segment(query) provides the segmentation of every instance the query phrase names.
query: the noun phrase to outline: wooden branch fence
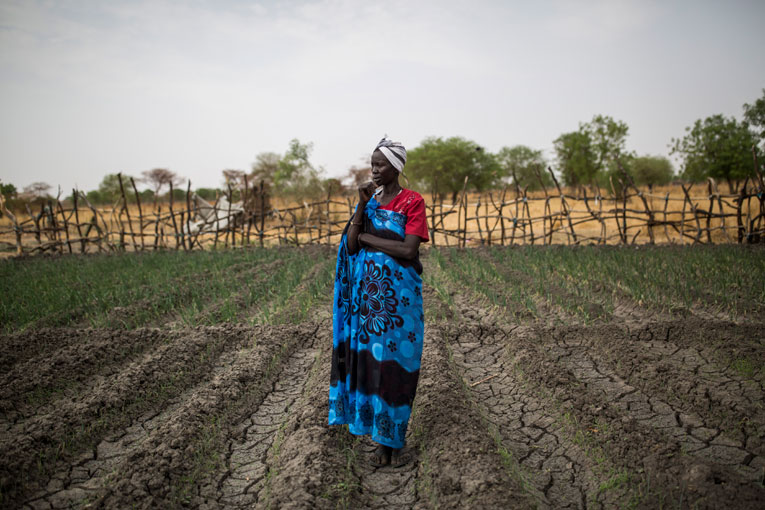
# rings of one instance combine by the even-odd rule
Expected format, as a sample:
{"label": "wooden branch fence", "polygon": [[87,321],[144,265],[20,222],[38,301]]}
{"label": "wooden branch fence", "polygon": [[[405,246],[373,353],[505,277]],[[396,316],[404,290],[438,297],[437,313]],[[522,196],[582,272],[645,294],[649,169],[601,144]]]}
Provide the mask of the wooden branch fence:
{"label": "wooden branch fence", "polygon": [[[746,179],[735,194],[722,194],[711,177],[702,187],[702,194],[692,195],[694,185],[679,184],[681,192],[655,193],[637,188],[630,178],[611,183],[610,190],[580,188],[574,192],[563,189],[553,175],[554,188],[532,193],[516,186],[482,193],[468,193],[467,177],[455,203],[447,203],[433,192],[426,204],[431,244],[464,247],[470,245],[568,244],[715,243],[755,243],[765,241],[765,186],[759,171],[754,179]],[[97,208],[75,189],[72,201],[48,200],[36,213],[27,206],[27,217],[23,219],[12,213],[0,197],[0,208],[10,221],[0,233],[0,245],[20,255],[43,252],[66,253],[210,249],[255,246],[323,244],[336,245],[355,205],[356,196],[331,197],[284,208],[266,207],[268,196],[262,184],[242,190],[243,204],[252,204],[243,210],[232,209],[233,193],[230,186],[226,193],[227,205],[220,210],[214,205],[214,220],[197,231],[191,227],[200,213],[188,183],[182,208],[174,202],[172,188],[169,202],[147,211],[132,179],[126,184],[120,175],[120,198],[112,208]],[[135,201],[135,209],[131,212],[127,197]]]}

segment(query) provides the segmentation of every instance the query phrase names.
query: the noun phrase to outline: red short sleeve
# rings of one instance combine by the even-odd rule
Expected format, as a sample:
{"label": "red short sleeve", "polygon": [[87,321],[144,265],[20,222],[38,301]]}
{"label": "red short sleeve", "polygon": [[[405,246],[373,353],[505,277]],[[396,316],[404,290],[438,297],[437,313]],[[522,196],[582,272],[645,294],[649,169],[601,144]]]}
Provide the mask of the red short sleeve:
{"label": "red short sleeve", "polygon": [[407,218],[405,229],[405,234],[409,235],[410,234],[419,236],[425,242],[429,241],[426,211],[424,199],[420,195],[415,193],[416,197],[409,203],[405,211]]}

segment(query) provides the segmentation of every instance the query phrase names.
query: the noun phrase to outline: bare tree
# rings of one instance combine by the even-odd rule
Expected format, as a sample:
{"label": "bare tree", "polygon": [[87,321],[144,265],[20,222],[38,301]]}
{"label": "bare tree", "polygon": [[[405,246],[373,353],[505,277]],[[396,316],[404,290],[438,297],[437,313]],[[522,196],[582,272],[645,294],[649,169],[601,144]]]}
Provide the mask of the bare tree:
{"label": "bare tree", "polygon": [[359,186],[371,179],[371,166],[361,166],[363,167],[352,166],[342,180],[351,190],[355,190]]}
{"label": "bare tree", "polygon": [[279,170],[279,165],[282,157],[279,154],[271,152],[265,152],[257,155],[255,163],[252,166],[252,171],[250,175],[254,182],[258,182],[263,181],[267,187],[274,184],[274,177]]}
{"label": "bare tree", "polygon": [[141,172],[143,176],[139,181],[149,184],[153,187],[154,195],[154,202],[155,206],[160,191],[164,186],[169,188],[171,183],[175,186],[182,184],[185,180],[174,172],[167,169],[159,168]]}
{"label": "bare tree", "polygon": [[23,195],[32,198],[38,198],[47,196],[52,186],[44,182],[35,182],[23,188]]}
{"label": "bare tree", "polygon": [[245,172],[241,170],[230,169],[226,169],[222,171],[224,182],[224,186],[230,186],[236,189],[242,189],[244,186],[244,180]]}

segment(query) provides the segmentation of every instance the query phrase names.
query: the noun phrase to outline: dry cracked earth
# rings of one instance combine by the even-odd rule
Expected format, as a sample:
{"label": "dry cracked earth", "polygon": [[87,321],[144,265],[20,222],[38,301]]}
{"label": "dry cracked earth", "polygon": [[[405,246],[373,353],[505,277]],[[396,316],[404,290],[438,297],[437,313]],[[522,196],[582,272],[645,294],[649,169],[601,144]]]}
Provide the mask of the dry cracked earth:
{"label": "dry cracked earth", "polygon": [[738,508],[762,508],[765,497],[765,398],[763,372],[743,373],[737,360],[764,360],[763,322],[725,320],[698,309],[668,316],[606,292],[602,299],[618,299],[608,320],[586,325],[537,295],[537,307],[566,326],[523,317],[523,311],[494,307],[457,280],[445,277],[444,269],[426,258],[426,273],[444,276],[438,286],[425,284],[426,328],[421,375],[407,442],[405,466],[376,468],[369,464],[373,443],[326,424],[331,347],[331,297],[323,301],[307,322],[283,325],[224,324],[192,328],[159,326],[135,329],[35,328],[1,337],[0,434],[0,502],[3,508],[47,509],[70,508]]}

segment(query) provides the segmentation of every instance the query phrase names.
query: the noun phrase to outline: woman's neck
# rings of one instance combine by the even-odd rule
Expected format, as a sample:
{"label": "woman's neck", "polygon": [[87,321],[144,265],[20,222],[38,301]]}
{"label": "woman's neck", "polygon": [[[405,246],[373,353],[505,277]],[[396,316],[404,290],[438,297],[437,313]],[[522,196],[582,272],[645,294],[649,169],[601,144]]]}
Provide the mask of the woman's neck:
{"label": "woman's neck", "polygon": [[397,179],[385,185],[384,184],[382,195],[385,197],[393,197],[399,193],[402,189]]}

